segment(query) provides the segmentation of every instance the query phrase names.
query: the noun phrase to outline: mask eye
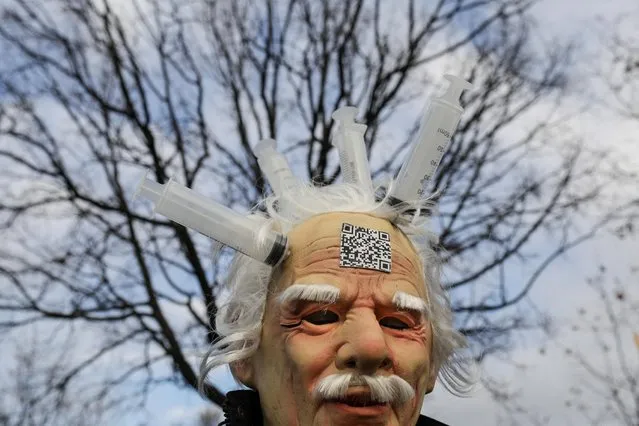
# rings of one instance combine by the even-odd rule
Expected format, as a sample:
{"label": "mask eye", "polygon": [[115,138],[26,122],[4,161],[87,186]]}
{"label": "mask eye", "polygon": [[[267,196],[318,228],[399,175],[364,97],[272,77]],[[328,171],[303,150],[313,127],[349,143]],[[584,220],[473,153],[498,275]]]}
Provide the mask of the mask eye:
{"label": "mask eye", "polygon": [[403,321],[395,317],[385,317],[385,318],[380,319],[379,324],[385,327],[396,330],[404,330],[410,328],[410,326]]}
{"label": "mask eye", "polygon": [[304,317],[303,320],[315,325],[322,325],[334,323],[339,321],[339,316],[335,313],[331,311],[327,310],[321,310],[323,311],[318,311]]}

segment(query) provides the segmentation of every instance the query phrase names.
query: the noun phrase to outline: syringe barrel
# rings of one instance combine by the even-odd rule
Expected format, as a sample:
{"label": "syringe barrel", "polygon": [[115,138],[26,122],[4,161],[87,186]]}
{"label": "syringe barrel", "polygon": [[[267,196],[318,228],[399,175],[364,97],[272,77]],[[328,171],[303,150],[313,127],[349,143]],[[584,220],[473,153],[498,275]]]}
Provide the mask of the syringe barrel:
{"label": "syringe barrel", "polygon": [[254,147],[254,151],[261,169],[276,195],[281,196],[289,189],[295,186],[298,182],[292,172],[284,155],[278,152],[275,147],[277,145],[273,139],[264,139]]}
{"label": "syringe barrel", "polygon": [[397,177],[397,184],[392,195],[396,198],[403,201],[414,200],[421,198],[424,187],[429,182],[438,166],[441,159],[460,120],[461,110],[453,107],[444,102],[435,100],[431,105],[407,160],[402,167]]}
{"label": "syringe barrel", "polygon": [[364,133],[367,127],[363,125],[355,124],[344,128],[341,132],[343,139],[338,148],[340,152],[340,160],[342,167],[345,182],[358,184],[372,192],[373,187],[364,138]]}
{"label": "syringe barrel", "polygon": [[164,186],[145,178],[145,182],[141,183],[140,195],[145,196],[147,191],[143,188],[152,187],[157,189],[157,185],[163,186],[163,193],[155,202],[155,212],[159,213],[173,221],[195,230],[257,260],[272,266],[276,265],[285,257],[287,241],[285,237],[278,233],[271,231],[262,236],[261,241],[258,241],[258,234],[261,224],[236,212],[229,208],[211,200],[176,182],[171,180]]}
{"label": "syringe barrel", "polygon": [[432,101],[423,120],[414,144],[408,156],[398,174],[394,188],[390,195],[396,200],[403,201],[417,200],[421,198],[425,187],[432,178],[442,158],[459,123],[463,109],[456,99],[460,94],[462,90],[470,87],[470,83],[464,81],[453,76],[445,76],[451,81],[451,85],[445,95]]}
{"label": "syringe barrel", "polygon": [[357,113],[357,108],[346,106],[338,109],[332,115],[333,119],[338,122],[337,132],[333,141],[334,147],[335,145],[339,152],[340,163],[344,182],[358,184],[368,190],[372,196],[373,188],[370,170],[364,137],[367,127],[366,125],[354,122],[354,119]]}

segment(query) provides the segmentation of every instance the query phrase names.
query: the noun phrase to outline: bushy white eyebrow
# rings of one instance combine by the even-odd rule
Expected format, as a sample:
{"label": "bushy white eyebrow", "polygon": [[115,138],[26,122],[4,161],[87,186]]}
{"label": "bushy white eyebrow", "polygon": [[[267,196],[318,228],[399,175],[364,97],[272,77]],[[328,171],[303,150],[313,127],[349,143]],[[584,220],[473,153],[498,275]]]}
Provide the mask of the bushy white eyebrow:
{"label": "bushy white eyebrow", "polygon": [[280,304],[286,303],[291,301],[300,300],[313,302],[334,303],[337,301],[340,295],[340,289],[334,286],[325,284],[294,284],[282,292],[279,297]]}
{"label": "bushy white eyebrow", "polygon": [[409,310],[419,312],[427,315],[429,311],[428,304],[422,299],[416,296],[411,295],[405,292],[397,291],[394,295],[392,301],[396,308],[402,310]]}

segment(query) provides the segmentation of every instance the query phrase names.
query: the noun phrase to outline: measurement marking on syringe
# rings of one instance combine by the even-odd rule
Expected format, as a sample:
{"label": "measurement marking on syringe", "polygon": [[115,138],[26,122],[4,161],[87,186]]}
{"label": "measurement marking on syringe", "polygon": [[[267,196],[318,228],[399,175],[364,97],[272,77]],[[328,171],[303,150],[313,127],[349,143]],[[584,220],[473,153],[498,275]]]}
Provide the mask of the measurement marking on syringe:
{"label": "measurement marking on syringe", "polygon": [[438,128],[437,132],[443,134],[448,139],[450,139],[451,135],[449,131],[445,129],[441,128]]}

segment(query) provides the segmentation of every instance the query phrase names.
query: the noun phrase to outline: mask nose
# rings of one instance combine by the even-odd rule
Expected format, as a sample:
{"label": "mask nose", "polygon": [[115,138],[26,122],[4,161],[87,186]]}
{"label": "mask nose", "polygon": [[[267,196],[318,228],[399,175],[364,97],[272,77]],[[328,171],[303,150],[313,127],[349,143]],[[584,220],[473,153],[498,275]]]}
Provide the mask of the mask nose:
{"label": "mask nose", "polygon": [[393,366],[386,340],[386,336],[373,311],[363,309],[355,313],[345,321],[342,332],[344,341],[337,352],[336,363],[337,368],[341,370],[355,370],[361,374],[374,375],[380,370],[388,370]]}

